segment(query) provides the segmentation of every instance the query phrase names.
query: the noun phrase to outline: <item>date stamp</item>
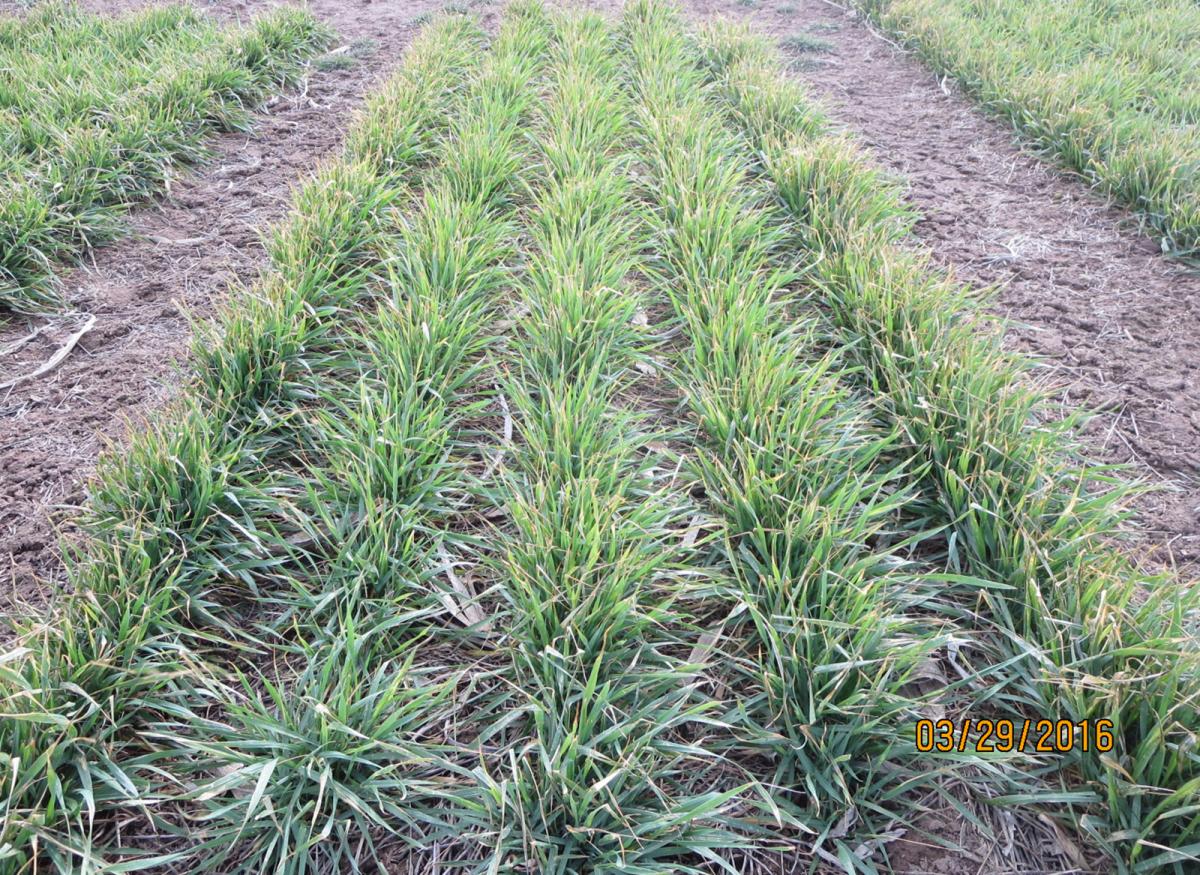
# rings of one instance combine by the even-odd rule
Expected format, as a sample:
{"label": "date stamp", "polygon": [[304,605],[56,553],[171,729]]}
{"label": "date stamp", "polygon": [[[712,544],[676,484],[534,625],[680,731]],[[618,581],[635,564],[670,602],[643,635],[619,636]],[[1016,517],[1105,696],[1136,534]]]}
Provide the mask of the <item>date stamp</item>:
{"label": "date stamp", "polygon": [[915,742],[919,752],[961,752],[969,750],[981,753],[997,753],[1028,752],[1032,753],[1107,752],[1113,749],[1113,721],[1105,719],[1079,721],[1039,719],[1034,720],[988,719],[965,718],[960,720],[943,719],[937,720],[921,719],[915,723]]}

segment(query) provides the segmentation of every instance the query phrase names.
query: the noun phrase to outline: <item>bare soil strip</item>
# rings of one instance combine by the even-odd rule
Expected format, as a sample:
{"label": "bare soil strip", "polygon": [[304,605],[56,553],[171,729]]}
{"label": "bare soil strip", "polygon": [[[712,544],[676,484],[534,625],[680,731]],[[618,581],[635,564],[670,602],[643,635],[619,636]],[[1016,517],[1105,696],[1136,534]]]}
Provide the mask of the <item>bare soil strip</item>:
{"label": "bare soil strip", "polygon": [[916,232],[938,261],[974,287],[999,286],[994,310],[1009,320],[1011,344],[1044,360],[1044,377],[1060,388],[1064,413],[1080,406],[1102,412],[1087,427],[1088,442],[1095,458],[1132,465],[1134,473],[1159,489],[1137,502],[1138,519],[1155,559],[1194,577],[1200,557],[1200,341],[1194,327],[1200,314],[1200,276],[1158,255],[1154,242],[1139,233],[1128,212],[1109,206],[1080,182],[1016,145],[1011,128],[986,114],[920,63],[868,29],[860,18],[825,0],[696,0],[688,5],[699,15],[721,14],[748,19],[758,28],[781,39],[797,33],[812,37],[818,49],[793,53],[796,72],[827,105],[833,118],[866,143],[882,165],[908,179],[912,203],[923,215]]}
{"label": "bare soil strip", "polygon": [[[309,8],[340,34],[335,47],[361,56],[347,69],[314,69],[304,85],[267,105],[250,135],[224,135],[213,141],[213,160],[175,182],[164,202],[131,213],[132,237],[95,252],[90,264],[65,276],[64,293],[79,313],[95,316],[95,323],[54,371],[0,391],[0,629],[5,613],[27,613],[42,606],[63,579],[56,528],[84,498],[83,485],[106,441],[123,439],[129,426],[174,395],[178,370],[192,334],[189,318],[205,318],[232,281],[249,282],[267,262],[259,234],[287,213],[292,186],[309,175],[322,159],[339,151],[343,134],[364,94],[396,63],[420,25],[414,18],[440,6],[429,0],[372,3],[359,0],[314,0]],[[86,324],[87,315],[42,320],[15,320],[0,330],[0,351],[13,350],[0,360],[0,382],[34,371]],[[214,9],[221,17],[246,19],[274,3],[246,0]],[[82,5],[107,13],[153,5],[145,0],[89,1]],[[15,5],[0,1],[0,13],[13,14]]]}

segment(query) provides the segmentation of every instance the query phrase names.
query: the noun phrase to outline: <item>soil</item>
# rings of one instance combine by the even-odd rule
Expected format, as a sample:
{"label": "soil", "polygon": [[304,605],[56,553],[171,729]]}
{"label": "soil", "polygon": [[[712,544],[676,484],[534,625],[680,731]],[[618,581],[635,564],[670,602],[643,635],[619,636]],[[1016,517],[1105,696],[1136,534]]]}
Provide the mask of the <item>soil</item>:
{"label": "soil", "polygon": [[992,310],[1008,322],[1007,342],[1040,360],[1037,377],[1048,382],[1064,412],[1082,407],[1097,412],[1084,429],[1085,450],[1093,460],[1130,465],[1130,473],[1153,490],[1134,501],[1139,551],[1153,568],[1173,568],[1190,581],[1200,575],[1200,336],[1195,329],[1200,312],[1200,274],[1162,256],[1155,241],[1139,232],[1128,212],[1110,205],[1081,182],[1018,144],[1008,123],[990,116],[918,60],[873,30],[861,17],[827,0],[697,0],[689,5],[699,13],[749,19],[757,29],[779,39],[800,33],[821,42],[820,51],[790,52],[793,69],[839,124],[864,142],[879,164],[902,177],[922,218],[915,231],[935,260],[971,286],[998,289]]}

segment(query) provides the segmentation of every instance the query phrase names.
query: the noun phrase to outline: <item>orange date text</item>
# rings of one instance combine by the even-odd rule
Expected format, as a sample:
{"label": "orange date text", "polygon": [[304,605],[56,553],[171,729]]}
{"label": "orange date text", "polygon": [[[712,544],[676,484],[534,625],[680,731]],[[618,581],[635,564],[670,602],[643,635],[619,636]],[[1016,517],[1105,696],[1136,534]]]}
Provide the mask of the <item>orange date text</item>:
{"label": "orange date text", "polygon": [[1034,753],[1107,752],[1113,750],[1113,721],[1106,719],[1076,721],[1066,720],[1032,719],[1023,720],[962,718],[963,719],[918,720],[915,725],[915,740],[918,751],[944,753],[970,751],[982,753],[1001,753],[1024,752]]}

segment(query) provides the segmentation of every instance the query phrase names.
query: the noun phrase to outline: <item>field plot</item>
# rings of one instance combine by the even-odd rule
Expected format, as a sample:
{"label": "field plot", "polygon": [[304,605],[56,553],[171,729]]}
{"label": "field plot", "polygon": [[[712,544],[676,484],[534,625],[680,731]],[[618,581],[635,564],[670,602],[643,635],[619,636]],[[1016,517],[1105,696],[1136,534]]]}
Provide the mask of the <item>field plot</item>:
{"label": "field plot", "polygon": [[950,74],[989,108],[1008,117],[1023,134],[1106,193],[1137,211],[1167,252],[1194,259],[1200,251],[1200,9],[1193,0],[1080,0],[1013,3],[993,0],[863,0],[862,7],[941,70]]}
{"label": "field plot", "polygon": [[187,6],[165,6],[120,18],[96,17],[68,4],[50,4],[25,18],[0,20],[0,309],[33,313],[58,306],[53,273],[56,265],[122,233],[122,215],[130,205],[163,190],[172,168],[204,157],[204,135],[247,125],[249,109],[294,74],[300,61],[327,43],[331,37],[308,13],[286,8],[274,11],[247,28],[227,32]]}
{"label": "field plot", "polygon": [[[1015,830],[1009,862],[1031,871],[1188,869],[1200,844],[1194,596],[1177,581],[1142,577],[1114,547],[1123,488],[1110,471],[1080,462],[1068,423],[1043,425],[1043,402],[965,294],[901,244],[912,220],[896,192],[780,73],[766,44],[728,25],[688,32],[671,6],[636,0],[615,21],[520,0],[491,40],[472,18],[456,14],[431,23],[352,128],[344,154],[302,187],[292,217],[270,237],[272,270],[197,341],[188,389],[173,409],[102,466],[70,565],[75,594],[54,622],[32,626],[0,665],[0,748],[4,753],[0,862],[9,871],[343,872],[347,871],[632,872],[887,871],[899,838],[951,845],[916,822],[931,798],[951,799],[978,828]],[[1058,751],[980,752],[976,734],[947,750],[918,750],[917,719],[1065,720],[1070,738]],[[1111,750],[1084,749],[1073,726],[1111,720]]]}

